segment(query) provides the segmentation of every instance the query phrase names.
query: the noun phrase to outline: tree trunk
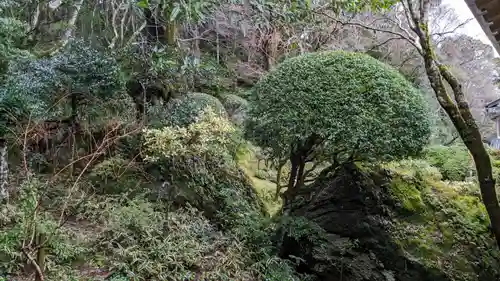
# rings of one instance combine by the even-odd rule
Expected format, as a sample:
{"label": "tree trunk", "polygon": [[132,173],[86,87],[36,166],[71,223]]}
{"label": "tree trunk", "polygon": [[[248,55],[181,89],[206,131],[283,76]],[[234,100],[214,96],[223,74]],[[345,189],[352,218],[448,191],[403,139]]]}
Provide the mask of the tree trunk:
{"label": "tree trunk", "polygon": [[85,0],[78,0],[74,5],[74,9],[69,20],[68,21],[67,27],[64,33],[61,41],[58,47],[57,47],[51,52],[51,56],[58,52],[66,46],[73,35],[73,30],[75,26],[77,20],[82,6],[84,1]]}
{"label": "tree trunk", "polygon": [[8,187],[8,173],[7,148],[7,144],[6,139],[2,138],[0,138],[0,202],[6,200],[8,200],[9,196]]}
{"label": "tree trunk", "polygon": [[287,162],[287,160],[280,160],[278,166],[277,170],[276,183],[276,188],[275,199],[276,201],[279,197],[281,190],[281,181],[282,171],[284,166]]}
{"label": "tree trunk", "polygon": [[175,46],[177,39],[177,25],[175,21],[169,21],[167,24],[167,44],[170,46]]}
{"label": "tree trunk", "polygon": [[38,229],[37,228],[36,235],[36,245],[40,247],[37,251],[36,264],[37,262],[38,268],[38,269],[35,275],[35,281],[44,281],[44,276],[43,276],[45,269],[45,261],[47,253],[44,245],[45,241],[45,235]]}
{"label": "tree trunk", "polygon": [[77,111],[78,107],[78,97],[79,93],[73,92],[71,94],[71,113],[69,131],[70,129],[69,140],[69,148],[71,152],[71,156],[70,161],[71,161],[69,169],[70,169],[70,175],[73,176],[74,172],[74,163],[76,155],[76,139],[77,123],[78,115]]}
{"label": "tree trunk", "polygon": [[[483,202],[489,215],[492,230],[497,242],[498,247],[500,247],[500,208],[497,197],[490,158],[483,143],[479,129],[473,117],[463,91],[461,84],[449,69],[439,63],[432,48],[427,23],[425,12],[421,15],[420,19],[413,13],[413,18],[416,28],[416,32],[420,40],[421,52],[424,62],[428,78],[440,105],[444,109],[454,125],[461,138],[473,157],[476,169]],[[455,100],[454,102],[446,90],[445,81],[451,86]]]}

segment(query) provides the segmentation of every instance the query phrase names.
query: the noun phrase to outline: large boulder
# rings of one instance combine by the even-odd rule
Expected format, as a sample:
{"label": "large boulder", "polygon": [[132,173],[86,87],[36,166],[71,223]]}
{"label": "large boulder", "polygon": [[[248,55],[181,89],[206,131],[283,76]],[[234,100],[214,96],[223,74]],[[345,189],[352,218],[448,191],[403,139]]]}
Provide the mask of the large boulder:
{"label": "large boulder", "polygon": [[370,171],[364,171],[354,165],[347,165],[338,169],[334,174],[319,180],[301,193],[293,203],[291,212],[283,224],[281,255],[285,257],[299,257],[301,261],[298,267],[300,271],[315,274],[319,280],[338,281],[451,281],[500,280],[500,256],[489,230],[489,222],[476,187],[471,184],[453,184],[440,181],[438,177],[423,177],[424,173],[416,172],[408,173],[401,169]]}

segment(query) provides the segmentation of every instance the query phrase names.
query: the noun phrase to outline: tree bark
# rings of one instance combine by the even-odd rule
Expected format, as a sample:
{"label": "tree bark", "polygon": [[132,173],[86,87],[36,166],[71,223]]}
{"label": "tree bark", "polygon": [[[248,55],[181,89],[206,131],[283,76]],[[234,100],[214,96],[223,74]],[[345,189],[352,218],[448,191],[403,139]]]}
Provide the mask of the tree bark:
{"label": "tree bark", "polygon": [[[413,8],[412,1],[408,1],[408,8],[412,21],[414,25],[413,29],[419,39],[421,48],[420,51],[424,61],[426,72],[432,88],[440,105],[446,112],[473,158],[477,172],[477,176],[481,192],[482,199],[488,213],[490,219],[492,231],[496,239],[498,247],[500,247],[500,207],[498,202],[490,157],[486,150],[478,127],[473,117],[460,82],[447,67],[441,65],[437,59],[431,44],[430,33],[428,27],[428,13],[430,6],[429,0],[420,0],[420,6],[418,15]],[[448,93],[445,85],[445,81],[449,84],[452,90],[455,100],[454,102]]]}
{"label": "tree bark", "polygon": [[44,276],[43,276],[45,269],[45,261],[47,253],[44,245],[45,241],[45,235],[38,229],[37,228],[36,239],[36,245],[41,247],[37,250],[36,264],[37,262],[38,268],[38,269],[35,275],[35,281],[44,281]]}
{"label": "tree bark", "polygon": [[5,201],[3,200],[8,200],[9,196],[8,187],[8,176],[9,172],[8,167],[7,146],[7,142],[5,138],[0,137],[0,202]]}
{"label": "tree bark", "polygon": [[61,41],[58,47],[53,50],[50,54],[53,55],[58,52],[66,46],[73,35],[73,30],[75,27],[76,22],[78,18],[81,8],[83,4],[84,0],[78,0],[74,5],[74,9],[69,20],[68,21],[67,27],[64,33]]}

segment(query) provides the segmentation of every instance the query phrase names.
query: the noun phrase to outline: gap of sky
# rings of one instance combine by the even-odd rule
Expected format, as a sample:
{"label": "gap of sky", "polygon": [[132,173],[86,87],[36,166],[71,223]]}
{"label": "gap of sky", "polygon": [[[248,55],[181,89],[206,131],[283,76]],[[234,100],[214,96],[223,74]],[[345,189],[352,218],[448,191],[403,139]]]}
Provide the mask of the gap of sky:
{"label": "gap of sky", "polygon": [[457,31],[458,32],[465,34],[472,37],[480,40],[486,44],[491,45],[494,51],[495,56],[499,56],[492,44],[486,35],[470,10],[464,0],[443,0],[443,4],[447,5],[453,8],[458,16],[459,16],[460,22],[464,22],[469,19],[473,19],[464,26],[464,27]]}

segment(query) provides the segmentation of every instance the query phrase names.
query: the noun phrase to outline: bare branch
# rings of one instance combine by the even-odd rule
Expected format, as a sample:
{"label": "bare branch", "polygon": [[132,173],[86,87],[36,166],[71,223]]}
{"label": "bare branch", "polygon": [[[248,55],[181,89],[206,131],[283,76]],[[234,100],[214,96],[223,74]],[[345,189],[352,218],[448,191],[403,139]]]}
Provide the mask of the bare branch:
{"label": "bare branch", "polygon": [[359,22],[345,22],[334,17],[330,15],[323,13],[323,15],[339,23],[343,26],[350,26],[348,25],[359,27],[376,32],[380,32],[390,34],[395,36],[400,39],[404,40],[411,44],[420,53],[421,53],[421,49],[420,47],[415,40],[403,33],[390,30],[386,30],[367,25],[363,23]]}
{"label": "bare branch", "polygon": [[446,35],[455,33],[457,30],[463,27],[474,19],[470,18],[468,19],[457,26],[452,30],[443,32],[432,33],[431,36],[444,36]]}

